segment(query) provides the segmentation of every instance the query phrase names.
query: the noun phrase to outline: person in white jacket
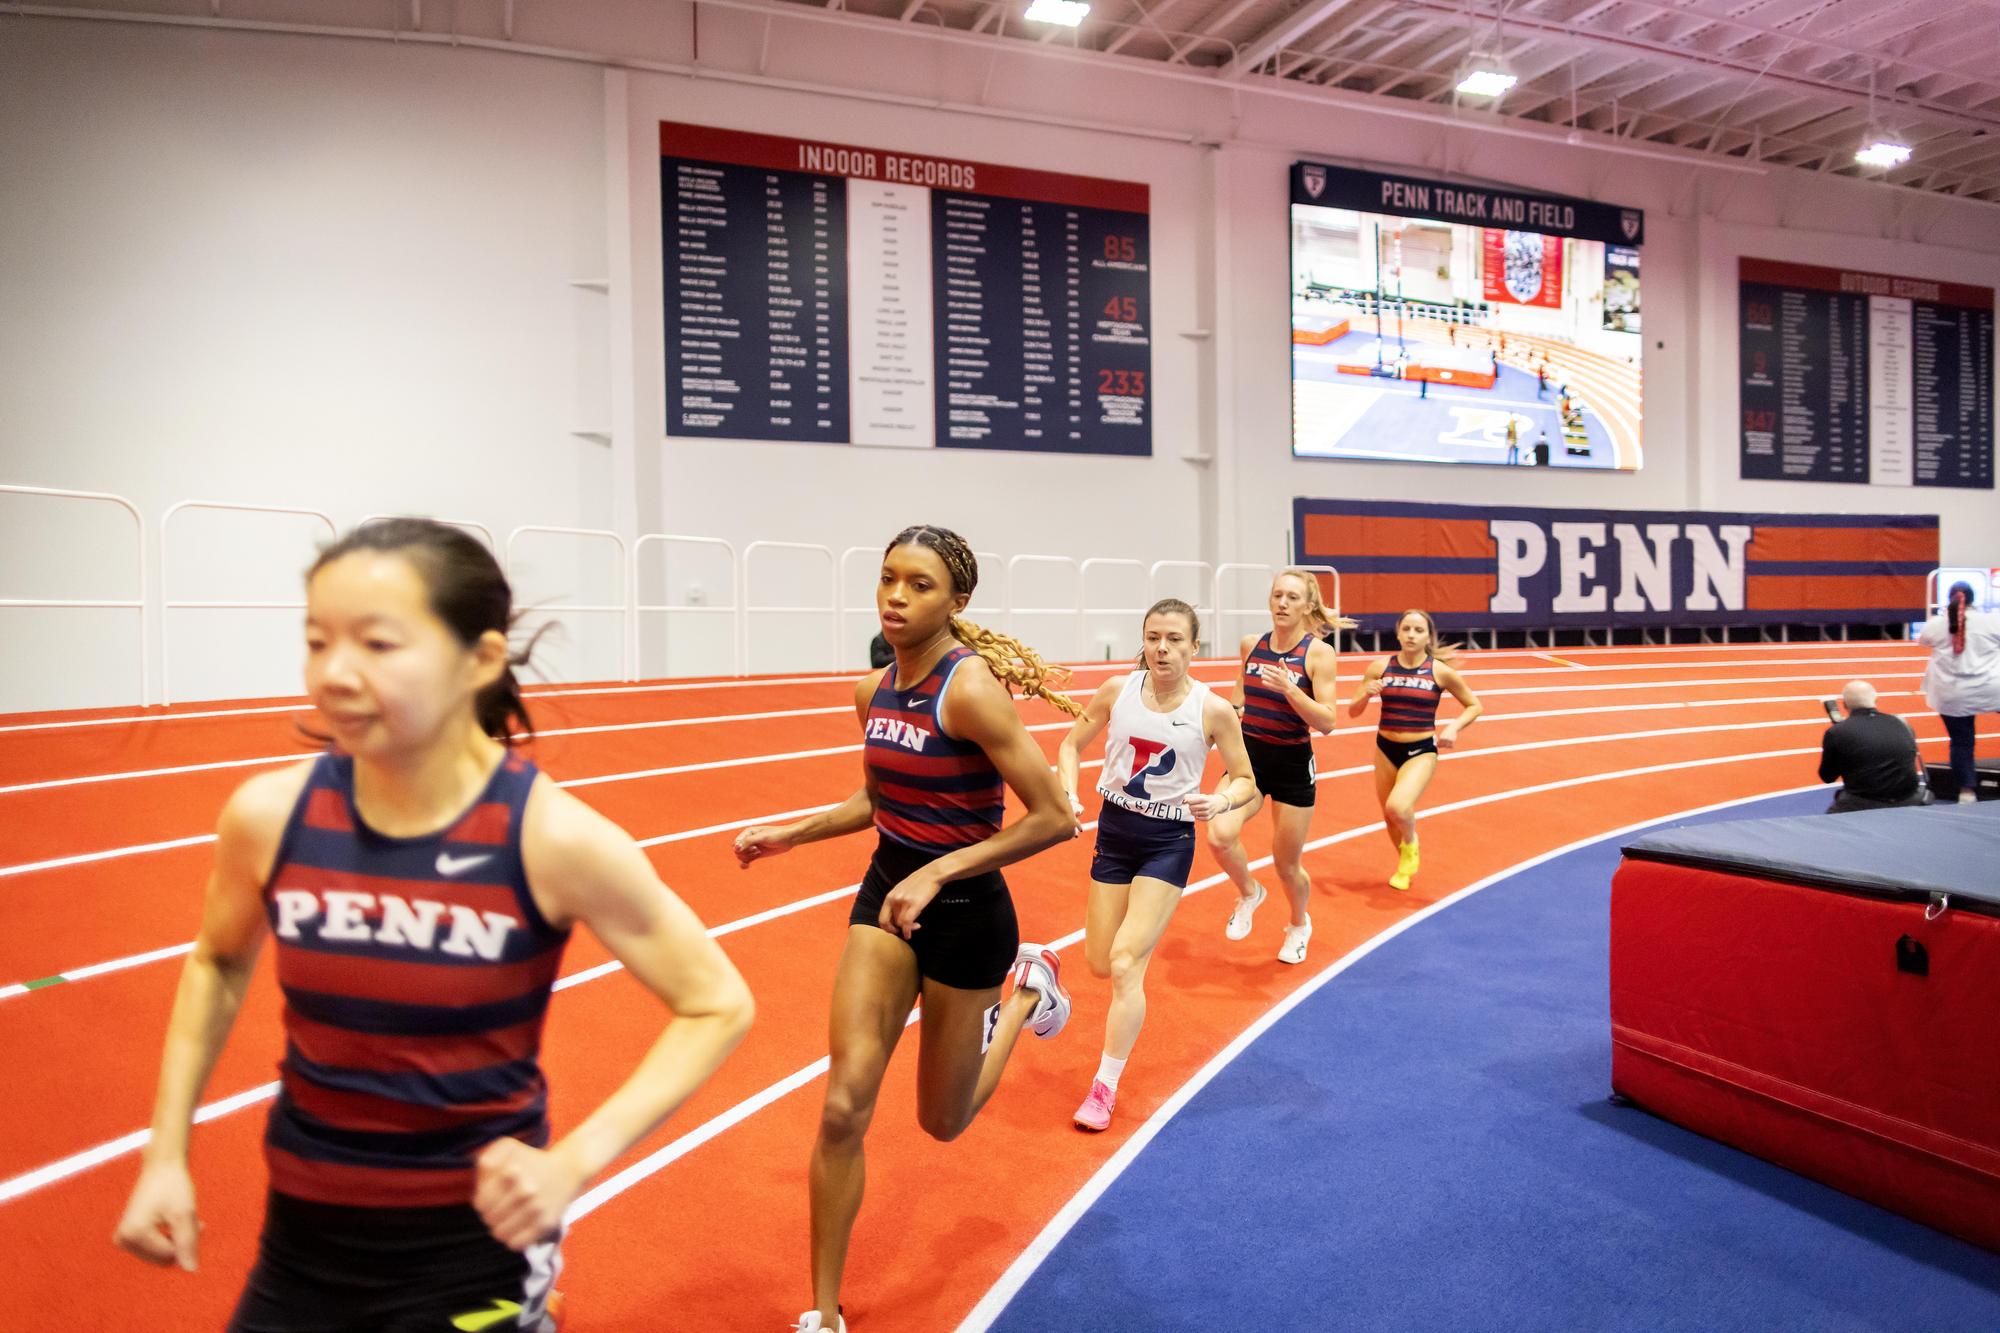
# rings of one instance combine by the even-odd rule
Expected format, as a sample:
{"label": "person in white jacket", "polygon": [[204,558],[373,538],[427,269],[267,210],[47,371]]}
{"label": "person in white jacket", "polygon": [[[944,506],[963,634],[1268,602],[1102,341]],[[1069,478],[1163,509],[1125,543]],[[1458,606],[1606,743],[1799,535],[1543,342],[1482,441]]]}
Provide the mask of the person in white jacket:
{"label": "person in white jacket", "polygon": [[1968,804],[1976,800],[1975,725],[1977,714],[2000,712],[2000,615],[1975,609],[1972,585],[1962,581],[1952,585],[1944,612],[1931,617],[1920,632],[1919,641],[1931,649],[1931,659],[1924,677],[1924,695],[1930,707],[1941,715],[1948,735],[1950,761],[1959,789],[1958,801]]}

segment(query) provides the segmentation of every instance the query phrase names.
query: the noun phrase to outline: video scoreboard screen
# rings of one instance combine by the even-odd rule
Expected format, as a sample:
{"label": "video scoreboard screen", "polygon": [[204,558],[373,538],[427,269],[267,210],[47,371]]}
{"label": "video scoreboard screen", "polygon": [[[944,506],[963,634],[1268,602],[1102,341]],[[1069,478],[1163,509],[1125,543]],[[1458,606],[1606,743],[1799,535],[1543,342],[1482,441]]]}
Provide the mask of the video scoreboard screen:
{"label": "video scoreboard screen", "polygon": [[1291,269],[1293,452],[1302,457],[1636,470],[1642,464],[1641,212],[1592,201],[1523,193],[1299,162],[1291,178]]}

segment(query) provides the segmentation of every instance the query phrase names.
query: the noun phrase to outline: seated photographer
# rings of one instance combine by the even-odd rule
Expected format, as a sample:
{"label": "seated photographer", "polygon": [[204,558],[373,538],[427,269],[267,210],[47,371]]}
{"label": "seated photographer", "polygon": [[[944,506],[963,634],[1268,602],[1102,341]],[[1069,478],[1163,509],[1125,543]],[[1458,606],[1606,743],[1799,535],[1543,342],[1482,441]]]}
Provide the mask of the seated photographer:
{"label": "seated photographer", "polygon": [[[1876,710],[1877,691],[1869,682],[1855,680],[1845,686],[1841,697],[1849,715],[1834,722],[1824,734],[1818,774],[1822,782],[1843,782],[1830,807],[1828,813],[1927,804],[1931,794],[1920,782],[1921,767],[1914,734],[1903,719]],[[1836,712],[1830,699],[1828,710],[1830,717]]]}

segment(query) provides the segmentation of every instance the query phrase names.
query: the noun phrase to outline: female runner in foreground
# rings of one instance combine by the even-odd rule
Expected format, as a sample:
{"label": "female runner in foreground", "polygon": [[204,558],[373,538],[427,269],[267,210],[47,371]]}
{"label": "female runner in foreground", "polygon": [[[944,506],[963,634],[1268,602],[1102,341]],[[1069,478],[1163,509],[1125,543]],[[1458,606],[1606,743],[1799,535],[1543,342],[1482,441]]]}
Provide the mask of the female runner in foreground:
{"label": "female runner in foreground", "polygon": [[[1399,852],[1399,865],[1388,881],[1392,889],[1408,890],[1419,865],[1415,807],[1437,766],[1440,751],[1454,748],[1458,734],[1482,713],[1482,705],[1453,665],[1455,650],[1438,644],[1434,623],[1426,611],[1406,611],[1398,623],[1399,653],[1369,665],[1348,710],[1350,716],[1361,717],[1372,699],[1381,698],[1375,761],[1376,787],[1388,836]],[[1441,696],[1448,691],[1463,707],[1442,729],[1434,722]]]}
{"label": "female runner in foreground", "polygon": [[[563,1214],[587,1181],[680,1105],[717,1067],[749,1027],[753,1003],[737,971],[626,834],[509,751],[514,729],[529,726],[508,650],[512,595],[489,551],[460,530],[421,520],[389,520],[361,527],[322,553],[307,577],[306,685],[334,746],[318,758],[247,780],[224,806],[199,935],[182,975],[166,1042],[150,1144],[114,1239],[142,1260],[194,1270],[200,1230],[188,1160],[191,1117],[240,1007],[267,930],[275,937],[288,1045],[264,1146],[271,1183],[258,1260],[229,1327],[236,1333],[402,1333],[463,1327],[546,1331]],[[625,1084],[552,1148],[538,1053],[544,1014],[571,926],[581,920],[675,1016]]]}
{"label": "female runner in foreground", "polygon": [[[813,1308],[800,1316],[794,1333],[845,1330],[839,1311],[840,1280],[865,1181],[863,1143],[887,1066],[914,1004],[923,1000],[918,1072],[918,1122],[940,1142],[960,1135],[994,1091],[1024,1023],[1044,1038],[1058,1034],[1071,1012],[1053,949],[1019,942],[1017,921],[1000,869],[1076,835],[1076,823],[1042,751],[1017,716],[1007,686],[1016,685],[1074,715],[1078,706],[1046,684],[1053,673],[1025,646],[959,619],[977,584],[977,563],[966,541],[946,529],[918,525],[899,533],[886,550],[876,592],[882,632],[895,651],[895,663],[860,680],[854,703],[864,731],[864,787],[835,809],[786,826],[747,828],[734,844],[742,866],[800,845],[876,827],[880,839],[852,909],[833,989],[827,1093],[810,1167]],[[1023,819],[1002,828],[1003,781],[1027,806]],[[1000,987],[1012,970],[1016,987],[1003,1003]]]}
{"label": "female runner in foreground", "polygon": [[[1194,821],[1208,819],[1255,799],[1256,787],[1234,709],[1187,672],[1199,642],[1198,617],[1185,601],[1165,598],[1149,609],[1142,621],[1143,646],[1137,670],[1109,679],[1098,689],[1059,749],[1058,773],[1078,815],[1079,752],[1109,726],[1098,792],[1103,799],[1087,909],[1086,958],[1093,974],[1114,982],[1100,1066],[1073,1121],[1084,1130],[1103,1131],[1110,1122],[1120,1078],[1146,1016],[1144,980],[1149,961],[1185,890],[1194,853]],[[1214,795],[1200,791],[1209,746],[1219,749],[1228,770]]]}

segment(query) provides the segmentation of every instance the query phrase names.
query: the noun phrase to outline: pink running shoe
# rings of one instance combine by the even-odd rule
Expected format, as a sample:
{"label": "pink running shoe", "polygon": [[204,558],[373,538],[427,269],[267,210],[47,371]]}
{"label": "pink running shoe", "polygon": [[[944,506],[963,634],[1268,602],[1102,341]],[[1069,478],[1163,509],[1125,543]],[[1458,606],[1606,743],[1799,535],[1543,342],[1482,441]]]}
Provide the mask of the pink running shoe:
{"label": "pink running shoe", "polygon": [[1116,1092],[1102,1081],[1094,1079],[1088,1095],[1073,1117],[1075,1123],[1079,1128],[1094,1132],[1100,1132],[1108,1128],[1115,1104]]}

